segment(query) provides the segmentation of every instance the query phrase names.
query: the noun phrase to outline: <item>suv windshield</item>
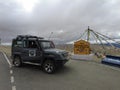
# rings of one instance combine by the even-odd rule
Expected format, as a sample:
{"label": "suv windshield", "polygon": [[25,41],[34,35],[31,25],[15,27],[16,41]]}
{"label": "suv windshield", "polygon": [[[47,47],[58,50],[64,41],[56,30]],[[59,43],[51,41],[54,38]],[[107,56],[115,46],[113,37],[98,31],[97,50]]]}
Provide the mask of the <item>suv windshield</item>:
{"label": "suv windshield", "polygon": [[42,47],[42,48],[46,49],[55,48],[54,44],[52,43],[54,42],[48,41],[38,41],[41,43]]}

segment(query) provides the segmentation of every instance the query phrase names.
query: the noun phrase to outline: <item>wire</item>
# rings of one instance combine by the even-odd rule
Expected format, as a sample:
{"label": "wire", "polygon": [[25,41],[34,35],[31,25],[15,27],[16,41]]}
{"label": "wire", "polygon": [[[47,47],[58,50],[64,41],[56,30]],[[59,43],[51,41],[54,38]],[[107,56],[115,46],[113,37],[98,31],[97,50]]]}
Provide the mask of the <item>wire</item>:
{"label": "wire", "polygon": [[102,34],[98,32],[95,33],[99,34],[104,37],[115,42],[116,43],[120,45],[120,43],[115,41],[115,40],[109,37]]}
{"label": "wire", "polygon": [[97,34],[93,31],[92,31],[95,35],[102,45],[103,49],[105,50],[104,43],[103,45],[101,38],[100,40],[99,34]]}
{"label": "wire", "polygon": [[49,41],[53,33],[52,31],[49,37]]}
{"label": "wire", "polygon": [[93,31],[91,34],[95,40],[98,45],[98,40],[94,34]]}
{"label": "wire", "polygon": [[[79,40],[85,35],[87,31],[85,30],[86,31],[82,34],[81,35],[79,38]],[[76,41],[78,41],[77,39]]]}
{"label": "wire", "polygon": [[110,47],[111,45],[114,49],[116,47],[113,45],[104,38],[105,37],[100,36],[103,40],[109,44],[110,44]]}

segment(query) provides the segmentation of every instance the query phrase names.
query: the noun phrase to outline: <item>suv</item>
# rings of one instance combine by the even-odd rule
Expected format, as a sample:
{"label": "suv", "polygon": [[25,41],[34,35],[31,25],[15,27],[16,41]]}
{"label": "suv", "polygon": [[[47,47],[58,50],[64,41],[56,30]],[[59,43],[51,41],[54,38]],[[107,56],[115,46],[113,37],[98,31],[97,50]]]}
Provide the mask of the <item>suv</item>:
{"label": "suv", "polygon": [[53,42],[49,40],[45,40],[44,38],[35,36],[23,35],[19,35],[14,39],[12,41],[12,48],[11,52],[12,52],[11,54],[12,58],[13,62],[12,60],[14,66],[18,67],[22,66],[23,63],[32,63],[39,64],[45,72],[49,73],[53,73],[56,69],[59,66],[63,66],[68,60],[68,52],[64,51],[65,50],[56,49],[54,44]]}

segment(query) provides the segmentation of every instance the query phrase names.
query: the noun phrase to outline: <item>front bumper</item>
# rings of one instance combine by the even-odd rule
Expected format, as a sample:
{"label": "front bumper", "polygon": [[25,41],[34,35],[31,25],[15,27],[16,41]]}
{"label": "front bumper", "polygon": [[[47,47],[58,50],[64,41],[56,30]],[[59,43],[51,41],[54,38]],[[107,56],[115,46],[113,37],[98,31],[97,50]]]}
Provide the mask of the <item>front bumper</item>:
{"label": "front bumper", "polygon": [[63,66],[66,62],[70,61],[67,59],[65,60],[56,60],[55,62],[56,66]]}

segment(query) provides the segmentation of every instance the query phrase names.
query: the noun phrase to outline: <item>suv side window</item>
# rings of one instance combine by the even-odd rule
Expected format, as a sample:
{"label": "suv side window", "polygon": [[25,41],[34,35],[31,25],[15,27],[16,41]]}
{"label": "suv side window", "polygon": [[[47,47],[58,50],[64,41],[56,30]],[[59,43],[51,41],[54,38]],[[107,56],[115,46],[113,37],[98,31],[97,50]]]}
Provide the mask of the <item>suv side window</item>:
{"label": "suv side window", "polygon": [[23,42],[23,47],[26,48],[27,48],[27,41],[25,39]]}
{"label": "suv side window", "polygon": [[14,47],[22,47],[22,41],[15,41],[14,43]]}
{"label": "suv side window", "polygon": [[28,48],[38,48],[37,44],[35,40],[29,40],[28,43]]}

